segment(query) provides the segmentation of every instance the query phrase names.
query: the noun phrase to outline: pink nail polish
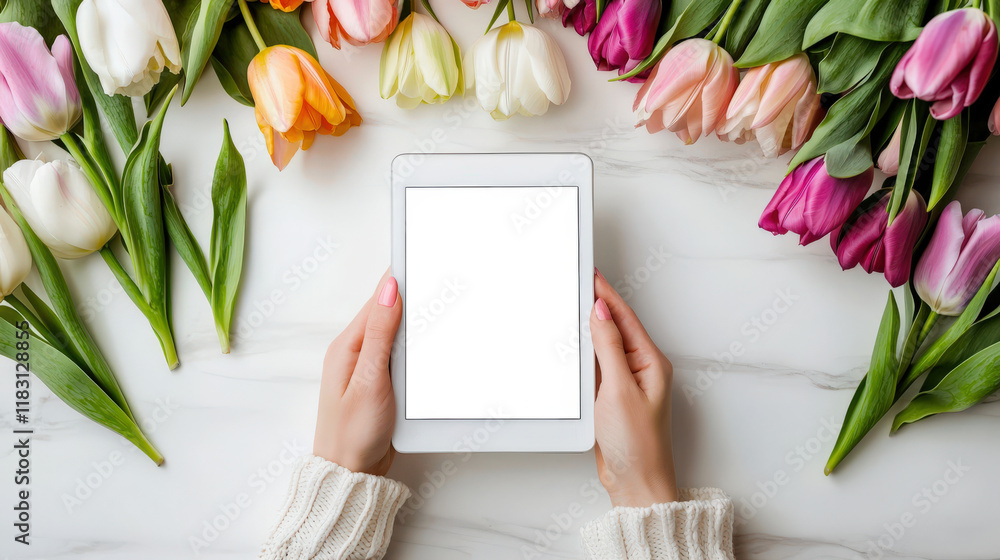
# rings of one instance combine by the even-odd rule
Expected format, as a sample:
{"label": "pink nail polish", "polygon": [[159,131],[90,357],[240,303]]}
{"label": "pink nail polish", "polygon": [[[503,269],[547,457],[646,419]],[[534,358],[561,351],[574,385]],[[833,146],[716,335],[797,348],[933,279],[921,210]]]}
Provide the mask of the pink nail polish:
{"label": "pink nail polish", "polygon": [[597,267],[594,268],[595,274],[596,276],[602,280],[605,280],[606,282],[606,279],[602,273],[601,273]]}
{"label": "pink nail polish", "polygon": [[602,298],[598,298],[595,304],[595,311],[598,319],[603,320],[609,320],[612,318],[611,313],[606,303]]}
{"label": "pink nail polish", "polygon": [[398,290],[397,282],[394,277],[390,277],[383,287],[379,295],[378,300],[379,305],[387,307],[393,307],[396,301]]}

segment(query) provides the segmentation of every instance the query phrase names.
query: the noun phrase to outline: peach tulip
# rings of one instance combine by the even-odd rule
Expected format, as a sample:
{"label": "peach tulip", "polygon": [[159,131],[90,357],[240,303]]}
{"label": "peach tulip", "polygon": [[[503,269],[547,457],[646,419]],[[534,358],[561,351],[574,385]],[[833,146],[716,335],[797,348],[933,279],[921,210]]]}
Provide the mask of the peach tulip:
{"label": "peach tulip", "polygon": [[725,112],[736,89],[739,78],[731,56],[718,45],[708,40],[695,38],[687,40],[671,48],[655,66],[638,93],[633,107],[637,120],[637,126],[645,126],[651,134],[667,128],[687,144],[693,143],[700,137],[714,131],[725,116]]}
{"label": "peach tulip", "polygon": [[291,12],[295,10],[305,1],[310,1],[308,0],[259,0],[264,3],[270,3],[271,7],[286,12]]}
{"label": "peach tulip", "polygon": [[898,174],[901,148],[901,142],[902,126],[900,123],[896,128],[890,142],[878,157],[877,164],[880,170],[888,176],[894,176]]}
{"label": "peach tulip", "polygon": [[311,3],[315,21],[322,37],[334,47],[340,50],[342,41],[358,46],[385,41],[394,30],[398,22],[398,8],[396,0],[315,0]]}
{"label": "peach tulip", "polygon": [[807,56],[801,52],[785,60],[750,69],[740,83],[729,105],[725,120],[718,128],[717,133],[720,139],[740,143],[756,139],[766,157],[776,157],[791,150],[797,150],[806,142],[821,119],[823,113],[816,89],[816,78]]}
{"label": "peach tulip", "polygon": [[299,149],[307,150],[311,145],[317,133],[336,136],[344,134],[350,127],[360,125],[362,120],[351,97],[341,85],[333,79],[311,55],[295,47],[279,45],[266,48],[253,59],[248,69],[248,81],[255,103],[255,113],[258,124],[265,137],[267,148],[276,167],[283,169]]}

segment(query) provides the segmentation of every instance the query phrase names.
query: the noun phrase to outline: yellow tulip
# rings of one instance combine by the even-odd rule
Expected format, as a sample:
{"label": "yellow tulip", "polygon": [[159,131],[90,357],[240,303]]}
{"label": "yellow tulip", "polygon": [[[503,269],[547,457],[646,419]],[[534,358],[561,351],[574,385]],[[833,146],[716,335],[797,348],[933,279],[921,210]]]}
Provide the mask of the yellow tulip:
{"label": "yellow tulip", "polygon": [[260,0],[264,3],[270,3],[271,7],[286,12],[291,12],[298,8],[305,0]]}
{"label": "yellow tulip", "polygon": [[333,79],[311,55],[300,49],[284,45],[265,48],[253,59],[248,69],[248,81],[255,104],[255,112],[258,125],[265,137],[267,148],[276,167],[283,169],[299,149],[306,150],[311,146],[317,133],[336,136],[344,134],[350,127],[360,125],[362,120],[351,97],[341,85]]}
{"label": "yellow tulip", "polygon": [[403,108],[413,108],[422,103],[441,103],[449,100],[454,94],[463,92],[462,62],[458,46],[443,26],[430,16],[412,12],[390,36],[383,49],[380,66],[380,95],[385,99],[395,96],[398,105]]}

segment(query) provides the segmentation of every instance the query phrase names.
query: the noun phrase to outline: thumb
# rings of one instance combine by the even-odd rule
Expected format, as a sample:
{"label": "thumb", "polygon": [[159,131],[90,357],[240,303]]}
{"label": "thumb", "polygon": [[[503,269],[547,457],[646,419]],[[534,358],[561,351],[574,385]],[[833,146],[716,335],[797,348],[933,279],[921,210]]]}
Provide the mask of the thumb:
{"label": "thumb", "polygon": [[594,304],[590,319],[592,341],[601,371],[601,383],[635,383],[625,354],[622,336],[605,301],[600,297]]}
{"label": "thumb", "polygon": [[355,370],[351,380],[351,385],[370,385],[379,383],[383,378],[388,380],[388,369],[391,351],[402,316],[402,305],[398,292],[397,281],[391,276],[384,280],[376,293],[375,302],[371,305],[364,331],[364,337]]}

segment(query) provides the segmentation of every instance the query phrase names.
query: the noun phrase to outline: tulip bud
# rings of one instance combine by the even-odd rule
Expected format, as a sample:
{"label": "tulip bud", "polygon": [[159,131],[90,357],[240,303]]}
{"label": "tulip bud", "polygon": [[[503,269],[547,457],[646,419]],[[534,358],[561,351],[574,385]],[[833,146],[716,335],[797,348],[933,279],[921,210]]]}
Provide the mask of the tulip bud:
{"label": "tulip bud", "polygon": [[465,5],[473,9],[477,9],[481,6],[489,3],[491,0],[461,0]]}
{"label": "tulip bud", "polygon": [[8,215],[6,211],[0,210],[0,301],[13,292],[27,277],[32,267],[32,258],[23,234],[12,218]]}
{"label": "tulip bud", "polygon": [[872,183],[874,172],[872,168],[857,176],[845,179],[831,177],[827,172],[824,158],[821,156],[800,165],[784,178],[759,220],[759,227],[777,235],[792,232],[800,235],[800,245],[806,245],[821,238],[841,226],[865,197]]}
{"label": "tulip bud", "polygon": [[313,0],[312,10],[316,24],[323,38],[335,48],[340,49],[342,41],[358,46],[385,41],[396,27],[398,20],[397,0]]}
{"label": "tulip bud", "polygon": [[50,52],[43,38],[36,29],[12,22],[0,23],[0,108],[0,120],[15,135],[27,141],[41,141],[54,140],[71,129],[82,115],[82,106],[74,75],[72,45],[64,34],[55,39]]}
{"label": "tulip bud", "polygon": [[310,1],[308,0],[259,0],[264,3],[270,3],[271,7],[286,12],[291,12],[298,8],[304,1]]}
{"label": "tulip bud", "polygon": [[565,102],[568,97],[571,84],[563,54],[556,43],[548,34],[533,26],[513,21],[491,30],[475,42],[467,53],[464,65],[466,69],[466,88],[475,91],[478,102],[495,120],[504,120],[518,113],[528,116],[545,114],[551,102],[558,105]]}
{"label": "tulip bud", "polygon": [[894,176],[898,174],[901,146],[902,124],[900,123],[895,130],[893,135],[889,143],[879,156],[877,162],[879,169],[885,174],[889,176]]}
{"label": "tulip bud", "polygon": [[159,81],[164,68],[176,74],[181,71],[181,56],[177,38],[169,16],[161,0],[83,0],[77,12],[76,21],[81,52],[97,75],[107,95],[143,96]]}
{"label": "tulip bud", "polygon": [[571,5],[569,2],[565,3],[566,8],[562,12],[562,22],[564,27],[572,27],[580,36],[584,36],[594,30],[597,24],[596,5],[596,0],[578,0]]}
{"label": "tulip bud", "polygon": [[306,150],[311,146],[317,134],[340,136],[353,126],[361,125],[362,120],[351,97],[341,85],[333,79],[311,55],[295,47],[280,45],[266,48],[255,56],[248,68],[248,83],[255,102],[255,113],[258,125],[263,134],[273,163],[281,171],[299,149]]}
{"label": "tulip bud", "polygon": [[993,135],[1000,135],[1000,99],[998,99],[991,111],[988,122],[988,128]]}
{"label": "tulip bud", "polygon": [[19,160],[3,172],[3,180],[12,198],[34,232],[51,250],[54,255],[68,259],[78,258],[99,250],[116,234],[117,227],[83,172],[75,163],[59,160],[47,163],[39,160]]}
{"label": "tulip bud", "polygon": [[463,90],[461,59],[458,46],[443,26],[431,17],[417,13],[411,13],[395,30],[383,48],[380,66],[380,94],[385,100],[395,95],[398,106],[412,109],[421,103],[442,103]]}
{"label": "tulip bud", "polygon": [[984,219],[985,212],[978,209],[971,210],[963,217],[960,203],[954,200],[944,208],[932,237],[917,266],[914,277],[914,286],[921,299],[928,304],[933,311],[941,315],[955,316],[961,313],[978,291],[1000,257],[1000,216],[996,215]]}
{"label": "tulip bud", "polygon": [[[611,0],[607,5],[601,17],[588,40],[588,49],[599,71],[618,70],[620,75],[629,72],[645,59],[652,51],[654,44],[662,10],[662,0]],[[628,81],[641,82],[648,76],[648,71],[631,77]]]}
{"label": "tulip bud", "polygon": [[930,111],[934,119],[945,120],[952,118],[974,102],[981,94],[991,74],[998,52],[998,39],[996,27],[992,19],[980,9],[966,8],[942,13],[931,19],[895,68],[890,83],[891,93],[902,99],[916,98],[932,103]]}
{"label": "tulip bud", "polygon": [[864,201],[842,228],[830,235],[831,245],[843,270],[847,270],[859,265],[868,273],[884,273],[887,280],[892,287],[901,286],[909,280],[914,248],[928,220],[926,204],[920,194],[911,190],[905,204],[889,226],[887,208],[891,198],[891,189],[883,189]]}
{"label": "tulip bud", "polygon": [[806,54],[800,53],[785,60],[750,69],[739,84],[728,107],[725,120],[716,131],[720,139],[741,143],[756,139],[766,157],[776,157],[791,150],[798,150],[808,139],[822,118],[823,112],[819,96],[816,92],[816,77]]}
{"label": "tulip bud", "polygon": [[637,121],[637,126],[645,126],[651,134],[667,128],[687,144],[693,143],[700,137],[714,131],[725,116],[725,112],[737,86],[739,78],[731,56],[717,44],[703,39],[690,39],[673,46],[656,65],[638,93],[633,108]]}
{"label": "tulip bud", "polygon": [[535,7],[539,15],[543,17],[558,17],[563,13],[565,5],[564,5],[563,0],[535,0]]}

